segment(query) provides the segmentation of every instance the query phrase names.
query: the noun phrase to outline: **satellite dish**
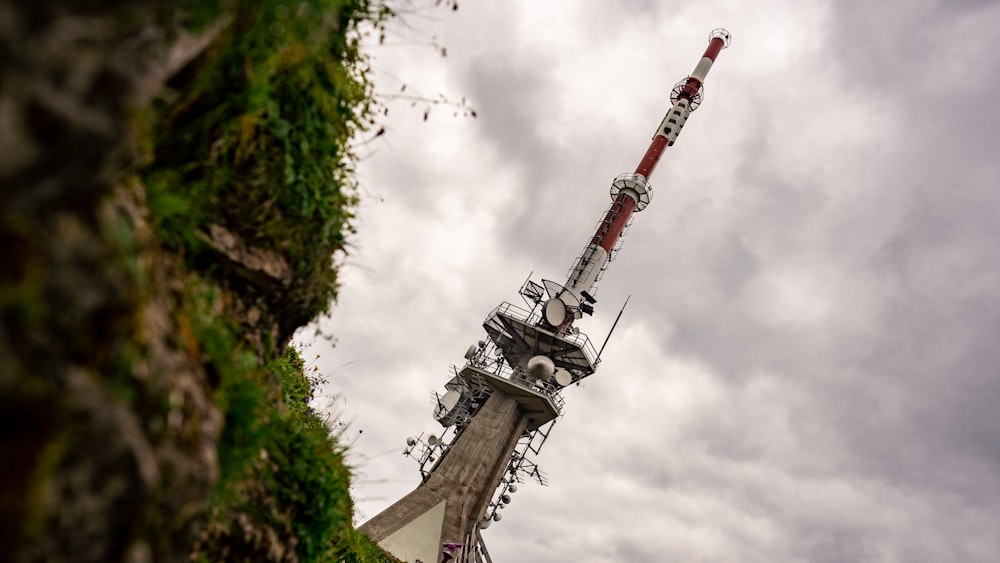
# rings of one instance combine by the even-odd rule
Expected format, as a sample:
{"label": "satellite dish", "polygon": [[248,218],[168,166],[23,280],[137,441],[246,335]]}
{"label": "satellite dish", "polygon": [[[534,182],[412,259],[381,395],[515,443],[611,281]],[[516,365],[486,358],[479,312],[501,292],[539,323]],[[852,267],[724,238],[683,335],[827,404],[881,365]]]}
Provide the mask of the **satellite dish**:
{"label": "satellite dish", "polygon": [[472,360],[475,356],[478,350],[476,345],[470,345],[465,354],[464,353],[464,358],[468,360]]}
{"label": "satellite dish", "polygon": [[508,491],[511,493],[516,493],[517,489],[517,485],[515,484],[510,484],[509,488],[508,486]]}
{"label": "satellite dish", "polygon": [[493,516],[493,520],[499,522],[502,518],[502,514],[499,513],[495,513]]}
{"label": "satellite dish", "polygon": [[482,340],[478,341],[478,346],[480,349],[485,348],[486,344],[486,342],[485,340]]}
{"label": "satellite dish", "polygon": [[502,353],[502,349],[498,347],[494,350],[494,355],[496,356],[500,356]]}
{"label": "satellite dish", "polygon": [[511,498],[509,495],[505,494],[506,495],[502,495],[500,501],[504,504],[508,504],[511,502]]}
{"label": "satellite dish", "polygon": [[451,414],[461,398],[461,392],[454,390],[449,390],[443,395],[437,398],[437,403],[434,408],[434,419],[440,422]]}
{"label": "satellite dish", "polygon": [[561,325],[565,321],[567,312],[566,305],[558,298],[547,300],[543,307],[543,313],[546,321],[551,325],[555,327]]}
{"label": "satellite dish", "polygon": [[553,361],[548,357],[541,355],[536,355],[529,359],[526,366],[528,373],[533,377],[537,379],[547,380],[552,377],[556,369]]}
{"label": "satellite dish", "polygon": [[428,436],[427,441],[428,445],[434,446],[440,443],[440,439],[436,436],[432,434]]}
{"label": "satellite dish", "polygon": [[416,442],[415,438],[411,437],[406,438],[406,442],[407,446],[413,446],[417,443]]}
{"label": "satellite dish", "polygon": [[555,369],[554,378],[555,382],[561,387],[567,386],[572,383],[572,375],[566,370],[561,368]]}
{"label": "satellite dish", "polygon": [[492,520],[489,518],[487,518],[481,523],[480,528],[482,529],[486,529],[492,524]]}

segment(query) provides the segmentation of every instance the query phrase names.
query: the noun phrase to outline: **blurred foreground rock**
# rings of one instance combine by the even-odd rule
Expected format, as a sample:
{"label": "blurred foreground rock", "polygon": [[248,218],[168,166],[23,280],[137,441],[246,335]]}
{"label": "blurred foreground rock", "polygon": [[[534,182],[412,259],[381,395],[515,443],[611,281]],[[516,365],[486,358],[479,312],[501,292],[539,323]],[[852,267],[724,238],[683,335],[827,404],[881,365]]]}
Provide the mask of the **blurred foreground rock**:
{"label": "blurred foreground rock", "polygon": [[0,0],[0,246],[3,250],[0,290],[0,561],[179,561],[187,559],[198,518],[217,471],[216,446],[221,426],[220,414],[211,399],[213,390],[183,317],[175,309],[181,288],[168,257],[159,255],[144,217],[143,189],[127,174],[139,155],[133,120],[168,75],[205,46],[206,38],[174,33],[161,3],[19,2]]}

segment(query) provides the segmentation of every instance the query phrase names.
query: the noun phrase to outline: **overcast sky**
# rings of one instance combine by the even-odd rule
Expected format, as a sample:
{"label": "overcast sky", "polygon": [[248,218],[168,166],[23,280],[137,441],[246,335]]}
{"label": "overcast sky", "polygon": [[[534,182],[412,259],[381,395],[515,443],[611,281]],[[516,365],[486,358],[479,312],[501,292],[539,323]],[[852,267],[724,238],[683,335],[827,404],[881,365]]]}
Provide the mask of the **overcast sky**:
{"label": "overcast sky", "polygon": [[[608,186],[616,174],[633,171],[669,104],[668,90],[694,68],[714,27],[726,27],[734,38],[706,79],[706,98],[653,174],[654,200],[636,219],[597,293],[597,313],[577,324],[599,345],[626,296],[632,299],[594,377],[565,391],[566,411],[538,459],[551,484],[521,486],[502,521],[483,533],[494,560],[502,562],[723,561],[907,562],[1000,561],[1000,22],[1000,3],[971,1],[548,1],[467,2],[458,11],[426,10],[393,24],[386,46],[372,49],[379,91],[467,98],[479,118],[453,117],[450,108],[434,107],[424,123],[422,106],[390,103],[385,135],[361,148],[363,199],[338,304],[320,325],[337,343],[300,335],[326,377],[352,447],[359,523],[373,516],[418,485],[417,465],[400,454],[406,436],[441,429],[431,418],[431,390],[440,390],[468,345],[486,336],[480,323],[500,301],[521,302],[516,291],[528,274],[561,281],[609,203]],[[448,51],[445,59],[417,43],[433,37]]]}

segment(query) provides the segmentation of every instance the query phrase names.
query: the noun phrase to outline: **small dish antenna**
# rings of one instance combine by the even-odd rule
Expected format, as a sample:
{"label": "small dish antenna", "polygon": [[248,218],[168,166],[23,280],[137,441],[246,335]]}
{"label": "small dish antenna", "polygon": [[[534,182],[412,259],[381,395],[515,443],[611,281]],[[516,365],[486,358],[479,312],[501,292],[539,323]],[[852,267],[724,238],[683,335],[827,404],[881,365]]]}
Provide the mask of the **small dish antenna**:
{"label": "small dish antenna", "polygon": [[464,353],[464,358],[468,360],[472,360],[478,352],[476,345],[470,345],[465,354]]}
{"label": "small dish antenna", "polygon": [[416,439],[412,437],[408,437],[406,440],[406,444],[411,447],[415,445],[416,443]]}
{"label": "small dish antenna", "polygon": [[510,484],[509,488],[508,486],[508,491],[511,493],[516,493],[517,491],[517,485],[515,484]]}
{"label": "small dish antenna", "polygon": [[442,396],[436,396],[436,403],[433,415],[435,419],[440,422],[449,416],[453,412],[461,397],[461,393],[455,390],[449,390]]}
{"label": "small dish antenna", "polygon": [[568,371],[562,368],[559,368],[555,370],[553,378],[557,384],[561,387],[566,387],[572,383],[572,374]]}
{"label": "small dish antenna", "polygon": [[433,446],[434,446],[440,443],[440,440],[436,435],[432,434],[428,436],[427,441],[428,445]]}

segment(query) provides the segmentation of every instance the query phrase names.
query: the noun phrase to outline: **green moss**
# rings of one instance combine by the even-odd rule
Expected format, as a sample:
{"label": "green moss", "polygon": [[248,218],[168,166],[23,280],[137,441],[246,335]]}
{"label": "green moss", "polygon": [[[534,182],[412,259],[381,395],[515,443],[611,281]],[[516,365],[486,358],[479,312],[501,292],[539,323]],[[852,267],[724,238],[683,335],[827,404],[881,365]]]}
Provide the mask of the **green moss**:
{"label": "green moss", "polygon": [[332,254],[343,249],[357,199],[349,140],[371,122],[371,86],[365,74],[366,60],[357,47],[360,26],[380,26],[390,12],[382,3],[365,0],[309,0],[292,5],[274,0],[239,4],[233,9],[232,20],[211,50],[174,82],[182,97],[159,111],[163,114],[154,141],[154,161],[145,173],[155,222],[166,241],[194,263],[206,251],[199,235],[212,222],[220,223],[237,233],[247,245],[280,253],[293,268],[296,288],[288,304],[300,324],[325,310],[336,291],[336,272],[330,267]]}
{"label": "green moss", "polygon": [[[192,558],[205,561],[262,558],[261,534],[248,533],[245,527],[272,532],[303,561],[395,562],[353,528],[349,470],[344,463],[343,450],[325,423],[308,407],[314,388],[294,350],[274,352],[275,339],[266,331],[257,347],[250,344],[228,310],[230,295],[250,293],[263,299],[264,314],[283,328],[299,326],[325,310],[336,294],[337,279],[331,256],[343,250],[357,200],[351,139],[370,124],[373,104],[366,60],[358,45],[361,27],[380,27],[392,13],[381,0],[306,0],[294,3],[265,0],[257,2],[187,2],[184,9],[191,28],[203,28],[224,12],[228,22],[209,49],[171,81],[173,92],[135,121],[149,132],[150,158],[143,172],[151,221],[160,240],[191,269],[177,317],[182,332],[189,330],[205,369],[216,384],[216,399],[225,421],[218,451],[220,477],[211,500],[211,516]],[[221,224],[247,245],[280,255],[292,269],[291,285],[278,289],[244,279],[204,241],[210,225]]]}
{"label": "green moss", "polygon": [[289,348],[284,356],[272,363],[271,368],[280,381],[285,407],[292,416],[306,424],[312,424],[312,412],[308,403],[314,396],[313,384],[306,375],[303,361],[294,348]]}
{"label": "green moss", "polygon": [[335,562],[344,563],[399,563],[399,560],[385,552],[366,536],[351,528],[344,542],[345,550],[324,555],[319,561],[331,563]]}
{"label": "green moss", "polygon": [[338,444],[329,427],[308,405],[314,393],[314,383],[307,375],[304,363],[292,347],[284,355],[267,362],[255,354],[241,337],[241,328],[227,316],[220,296],[206,282],[192,281],[182,297],[184,308],[177,313],[183,333],[189,327],[203,364],[218,381],[215,400],[223,412],[224,426],[219,445],[220,479],[213,492],[211,518],[207,526],[221,531],[199,546],[197,555],[208,561],[239,554],[252,557],[258,555],[233,524],[237,513],[247,516],[254,526],[274,530],[277,535],[295,547],[296,554],[301,561],[394,561],[352,528],[353,506],[349,491],[351,473],[343,461],[343,448]]}
{"label": "green moss", "polygon": [[296,552],[301,560],[315,561],[323,554],[335,549],[340,530],[351,526],[352,504],[348,492],[350,475],[343,462],[341,452],[331,447],[327,427],[317,420],[304,424],[298,420],[285,419],[275,426],[279,437],[268,450],[272,462],[268,478],[274,491],[277,502],[292,515],[292,528],[298,540]]}

